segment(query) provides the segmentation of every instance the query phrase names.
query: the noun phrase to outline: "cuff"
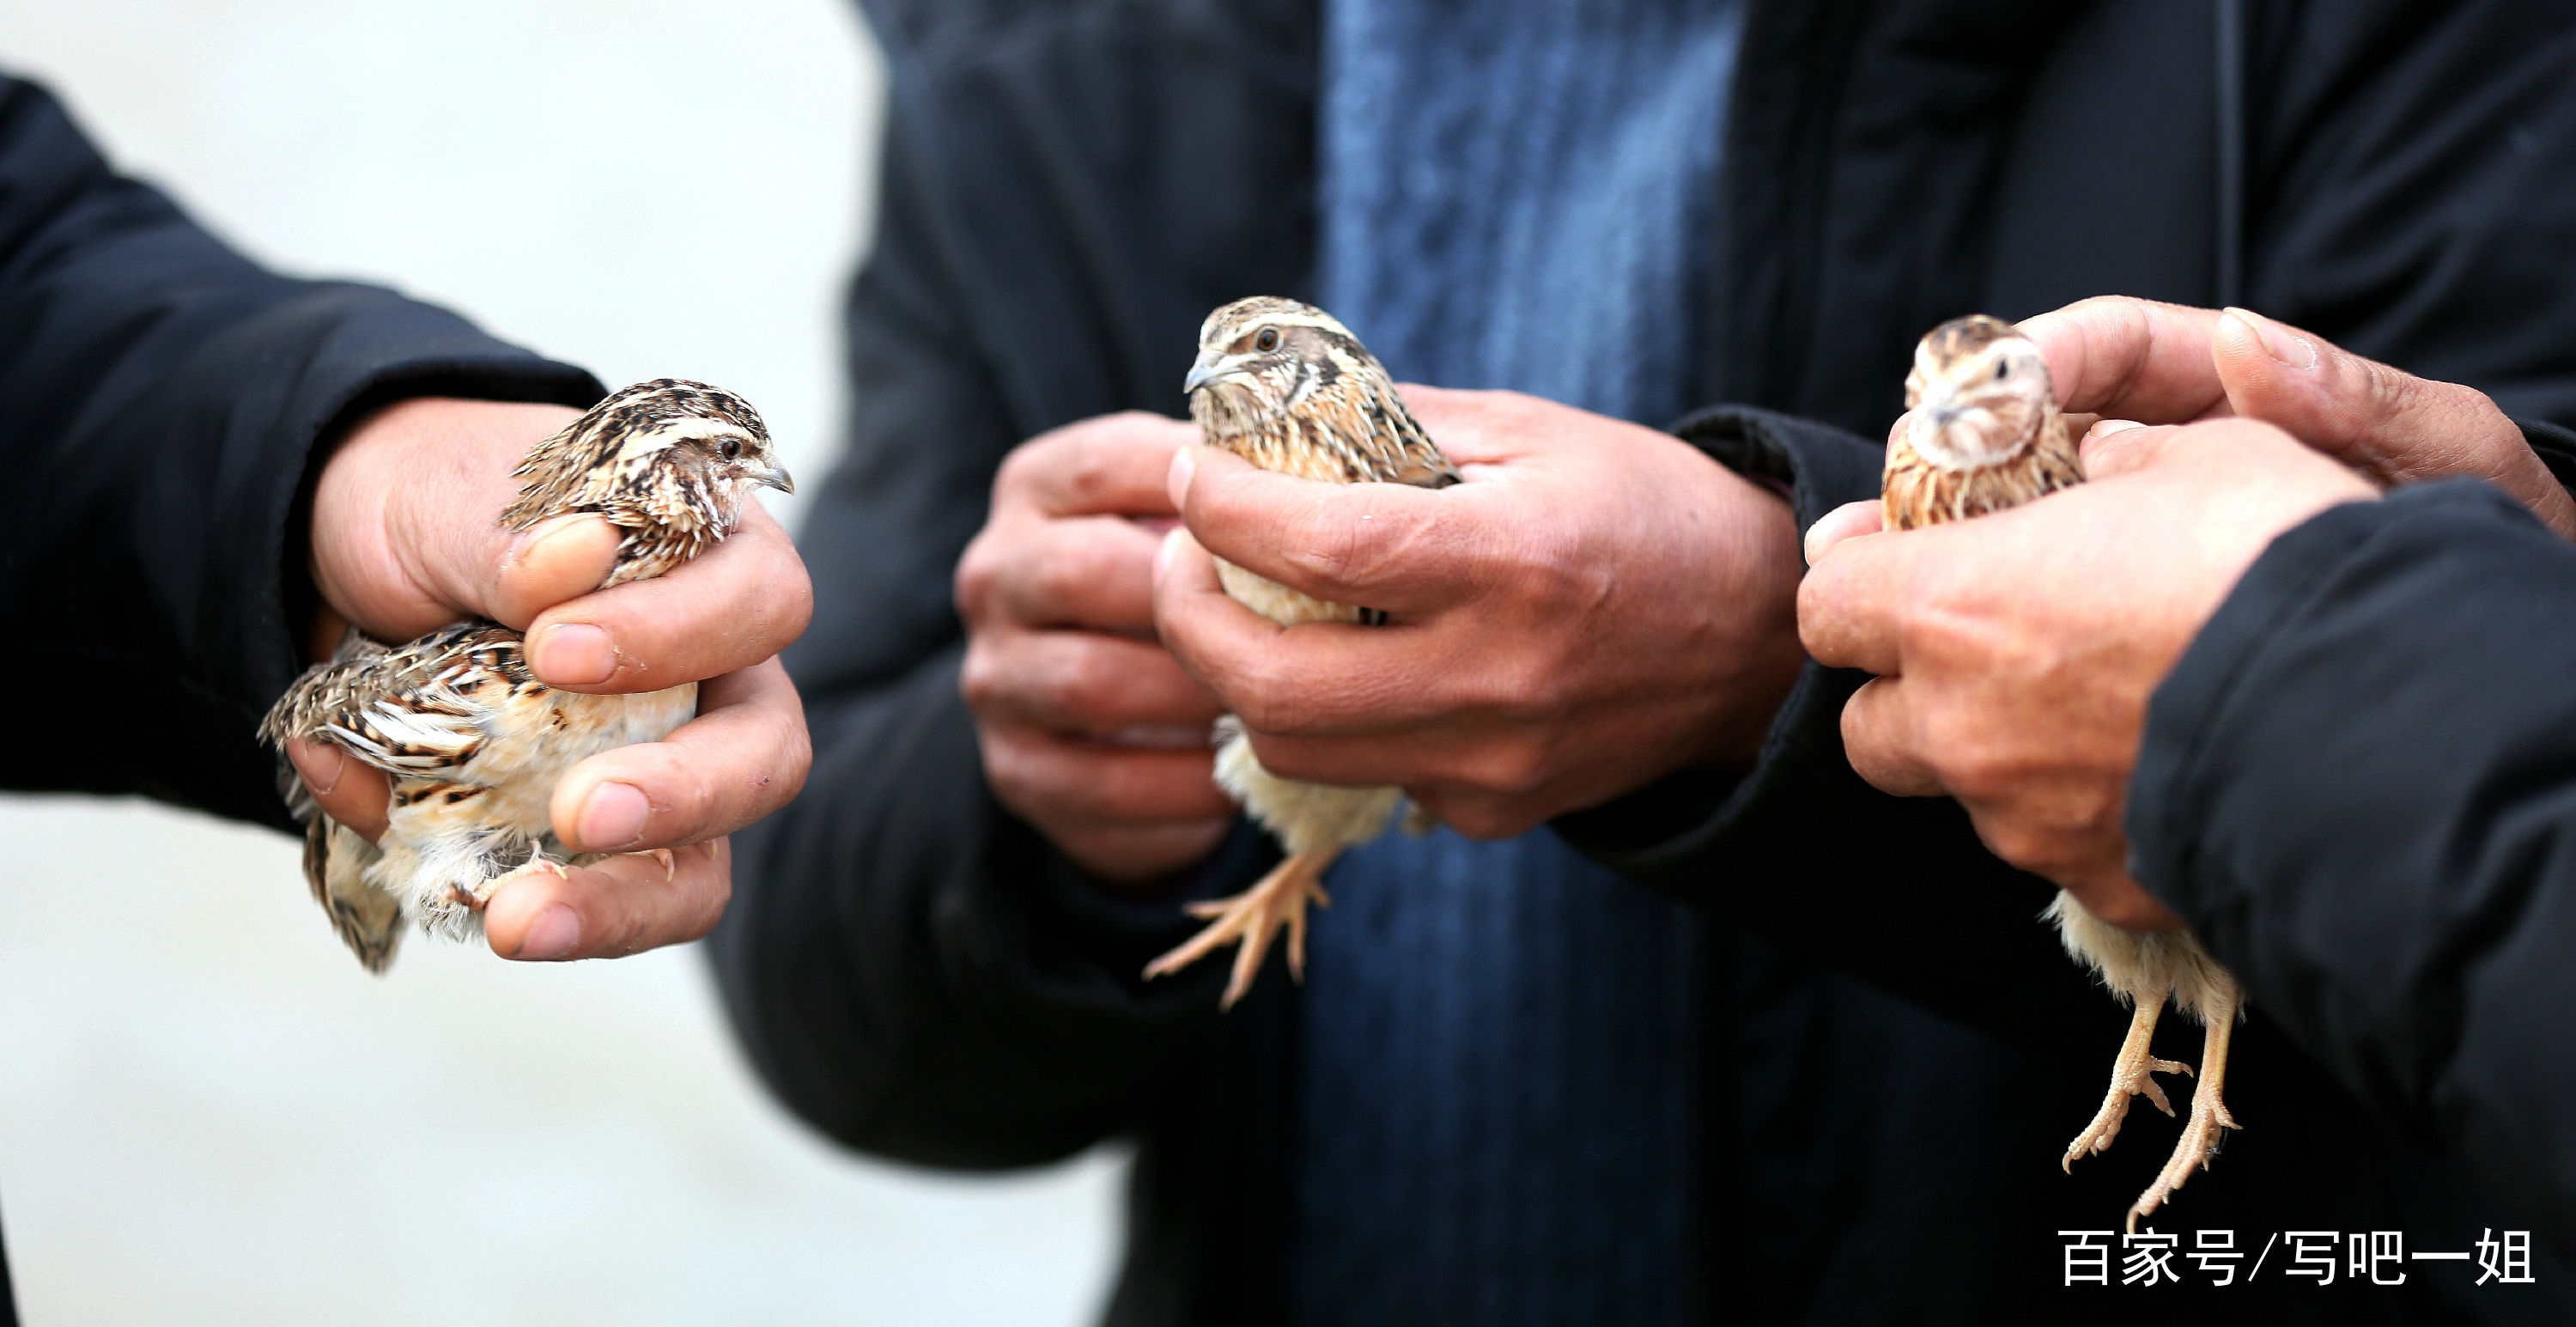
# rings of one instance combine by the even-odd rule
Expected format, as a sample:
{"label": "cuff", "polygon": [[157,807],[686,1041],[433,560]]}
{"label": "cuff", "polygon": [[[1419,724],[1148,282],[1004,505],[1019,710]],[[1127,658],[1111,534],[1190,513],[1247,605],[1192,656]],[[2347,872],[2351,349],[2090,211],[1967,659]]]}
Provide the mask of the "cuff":
{"label": "cuff", "polygon": [[[1070,949],[1134,980],[1153,959],[1185,942],[1205,924],[1183,911],[1187,903],[1231,895],[1248,887],[1281,858],[1272,838],[1242,816],[1208,857],[1149,890],[1124,892],[1093,877],[996,805],[996,819],[1040,841],[1045,862],[1030,880],[1028,905],[1037,927]],[[1230,965],[1221,954],[1161,985],[1217,984]]]}
{"label": "cuff", "polygon": [[2539,420],[2516,420],[2527,442],[2563,487],[2576,495],[2576,432],[2557,424]]}
{"label": "cuff", "polygon": [[2379,501],[2337,505],[2278,536],[2251,565],[2152,696],[2123,812],[2131,875],[2177,914],[2201,929],[2226,924],[2220,915],[2241,906],[2202,867],[2203,836],[2230,781],[2216,771],[2242,763],[2232,757],[2258,726],[2244,707],[2269,654],[2332,593],[2346,569],[2394,525],[2425,513],[2468,508],[2495,512],[2510,521],[2530,523],[2527,511],[2482,481],[2457,480],[2398,488]]}

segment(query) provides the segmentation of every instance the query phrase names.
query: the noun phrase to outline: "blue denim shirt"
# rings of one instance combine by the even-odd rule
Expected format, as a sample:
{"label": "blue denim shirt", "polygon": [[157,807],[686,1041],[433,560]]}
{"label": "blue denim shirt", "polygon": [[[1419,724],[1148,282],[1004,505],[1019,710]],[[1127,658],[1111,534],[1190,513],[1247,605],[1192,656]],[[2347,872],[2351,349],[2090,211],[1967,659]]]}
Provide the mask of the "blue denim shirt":
{"label": "blue denim shirt", "polygon": [[[1323,1323],[1679,1323],[1686,1309],[1685,1228],[1694,918],[1578,856],[1544,829],[1504,843],[1391,834],[1348,855],[1327,880],[1337,904],[1316,920],[1304,998],[1292,1283],[1294,1321]],[[1654,426],[1691,407],[1724,120],[1741,16],[1734,0],[1327,0],[1319,129],[1320,297],[1403,381],[1519,390]]]}

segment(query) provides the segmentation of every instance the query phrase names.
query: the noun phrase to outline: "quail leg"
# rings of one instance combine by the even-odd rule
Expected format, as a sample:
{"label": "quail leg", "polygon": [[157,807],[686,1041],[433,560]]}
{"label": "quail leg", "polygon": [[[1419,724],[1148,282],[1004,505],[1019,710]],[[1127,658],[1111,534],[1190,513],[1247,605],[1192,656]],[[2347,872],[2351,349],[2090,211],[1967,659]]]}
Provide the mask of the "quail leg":
{"label": "quail leg", "polygon": [[2069,1173],[2074,1159],[2106,1151],[2114,1140],[2134,1095],[2144,1095],[2167,1116],[2175,1114],[2161,1086],[2151,1076],[2156,1073],[2193,1072],[2187,1064],[2153,1058],[2150,1042],[2169,992],[2162,988],[2132,992],[2133,1020],[2118,1057],[2104,1101],[2090,1123],[2071,1143],[2061,1164]]}
{"label": "quail leg", "polygon": [[1144,971],[1148,979],[1176,973],[1231,940],[1241,942],[1221,1007],[1229,1009],[1250,989],[1275,935],[1284,927],[1288,934],[1287,951],[1291,977],[1302,979],[1307,904],[1327,908],[1331,900],[1320,885],[1320,876],[1339,855],[1339,847],[1317,852],[1293,854],[1249,890],[1231,898],[1195,903],[1188,908],[1192,915],[1214,920],[1192,939],[1153,961]]}
{"label": "quail leg", "polygon": [[2207,1021],[2203,1058],[2198,1082],[2194,1090],[2190,1117],[2165,1167],[2128,1213],[2127,1228],[2133,1234],[2140,1219],[2150,1214],[2187,1181],[2194,1167],[2206,1168],[2222,1137],[2220,1130],[2241,1128],[2224,1105],[2222,1096],[2232,1030],[2242,999],[2231,989],[2220,994],[2205,1013]]}

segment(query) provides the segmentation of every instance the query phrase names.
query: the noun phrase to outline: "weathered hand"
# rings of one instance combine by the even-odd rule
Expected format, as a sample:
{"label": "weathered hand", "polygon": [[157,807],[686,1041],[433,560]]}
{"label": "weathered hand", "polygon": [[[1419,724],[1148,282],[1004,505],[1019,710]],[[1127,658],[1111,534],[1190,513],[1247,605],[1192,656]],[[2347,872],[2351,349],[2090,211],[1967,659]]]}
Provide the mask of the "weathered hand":
{"label": "weathered hand", "polygon": [[2153,425],[2232,416],[2270,422],[2384,486],[2469,475],[2497,483],[2564,537],[2576,537],[2576,504],[2533,452],[2519,429],[2484,394],[2466,386],[2424,379],[2343,351],[2323,339],[2248,311],[2196,309],[2119,296],[2085,300],[2023,322],[2020,329],[2043,349],[2064,409]]}
{"label": "weathered hand", "polygon": [[956,596],[970,636],[961,685],[976,718],[986,774],[998,798],[1092,874],[1113,882],[1149,882],[1192,864],[1216,846],[1235,813],[1213,781],[1210,730],[1221,709],[1154,637],[1152,562],[1160,535],[1151,523],[1176,515],[1163,485],[1172,456],[1197,440],[1196,427],[1151,414],[1129,413],[1082,421],[1031,440],[1012,453],[997,476],[990,517],[959,563]]}
{"label": "weathered hand", "polygon": [[[551,801],[555,833],[576,851],[676,850],[669,878],[654,858],[615,859],[559,877],[543,872],[514,877],[493,896],[484,920],[491,947],[506,958],[557,959],[619,955],[699,937],[712,927],[729,895],[729,856],[721,837],[780,808],[801,788],[811,757],[799,699],[774,656],[803,631],[811,612],[810,582],[786,532],[755,503],[747,503],[739,530],[713,550],[661,577],[587,594],[608,572],[620,536],[604,518],[572,516],[520,534],[496,520],[519,486],[508,474],[533,444],[578,416],[567,408],[426,398],[395,404],[359,423],[328,458],[317,480],[310,533],[310,570],[324,607],[314,628],[317,653],[328,652],[347,622],[382,640],[403,641],[467,616],[483,616],[527,632],[531,667],[551,686],[587,693],[639,692],[700,680],[700,715],[662,741],[609,750],[572,768]],[[289,756],[332,818],[372,838],[382,833],[389,789],[383,775],[331,748],[292,744]]]}
{"label": "weathered hand", "polygon": [[[1798,574],[1794,519],[1784,503],[1670,435],[1522,395],[1405,387],[1406,401],[1468,482],[1441,491],[1386,484],[1330,485],[1259,470],[1224,452],[1192,447],[1174,459],[1171,486],[1189,529],[1170,540],[1156,579],[1156,621],[1181,660],[1244,720],[1263,767],[1285,778],[1344,785],[1399,785],[1441,821],[1470,836],[1500,837],[1633,790],[1677,768],[1750,759],[1800,667],[1792,610]],[[1388,611],[1384,627],[1311,624],[1283,629],[1235,603],[1218,585],[1209,551],[1308,595]]]}
{"label": "weathered hand", "polygon": [[1847,506],[1818,524],[1797,608],[1804,643],[1819,663],[1878,673],[1846,706],[1842,732],[1853,767],[1874,785],[1898,795],[1954,795],[1968,808],[1985,843],[2005,860],[2058,882],[2101,919],[2139,930],[2178,923],[2127,875],[2122,811],[2150,697],[2242,574],[2275,536],[2331,505],[2377,497],[2373,485],[2267,424],[2225,419],[2183,427],[2101,426],[2084,446],[2089,482],[2006,512],[1897,534],[1878,533],[1876,502]]}

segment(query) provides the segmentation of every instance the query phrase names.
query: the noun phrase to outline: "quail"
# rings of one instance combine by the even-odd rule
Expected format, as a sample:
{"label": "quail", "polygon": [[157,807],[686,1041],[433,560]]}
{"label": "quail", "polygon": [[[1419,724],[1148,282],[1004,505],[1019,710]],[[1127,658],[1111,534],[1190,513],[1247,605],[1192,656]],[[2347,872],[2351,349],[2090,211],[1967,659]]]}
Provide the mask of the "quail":
{"label": "quail", "polygon": [[[1284,298],[1253,297],[1218,308],[1202,325],[1198,355],[1183,385],[1206,444],[1235,453],[1260,468],[1332,483],[1387,482],[1441,489],[1462,479],[1404,405],[1385,369],[1349,330],[1322,310]],[[1211,920],[1205,930],[1147,966],[1149,978],[1176,972],[1230,942],[1240,943],[1222,1004],[1230,1008],[1249,989],[1276,934],[1284,928],[1291,976],[1302,976],[1307,907],[1330,905],[1320,877],[1341,852],[1380,835],[1405,798],[1397,787],[1332,787],[1281,778],[1262,768],[1238,720],[1220,720],[1216,779],[1250,816],[1278,838],[1287,855],[1275,869],[1240,896],[1191,905],[1193,914]],[[1314,623],[1383,624],[1384,614],[1365,607],[1318,600],[1218,558],[1219,580],[1230,597],[1282,627]]]}
{"label": "quail", "polygon": [[[519,631],[472,619],[393,647],[351,631],[331,660],[305,671],[269,711],[259,735],[280,751],[280,783],[305,830],[304,875],[337,932],[370,972],[389,966],[408,918],[430,933],[458,940],[480,933],[481,909],[501,880],[515,872],[587,864],[608,854],[570,854],[551,829],[550,798],[560,776],[580,760],[617,746],[659,740],[696,714],[696,683],[639,694],[590,695],[550,689],[530,671]],[[558,516],[593,512],[620,528],[622,538],[601,589],[662,574],[713,547],[736,527],[744,500],[755,485],[794,492],[758,413],[737,394],[702,384],[666,378],[625,387],[534,447],[512,474],[526,483],[499,522],[522,531]],[[289,738],[331,745],[390,776],[389,825],[373,844],[320,811],[281,754]]]}
{"label": "quail", "polygon": [[[1977,315],[1946,322],[1921,339],[1906,386],[1908,412],[1894,427],[1885,458],[1882,524],[1901,531],[2001,510],[2083,481],[2080,451],[2059,410],[2046,364],[2035,344],[1998,319]],[[2240,1128],[2221,1099],[2230,1040],[2244,1003],[2238,983],[2189,930],[2134,931],[2107,924],[2062,890],[2045,912],[2071,955],[2088,966],[2133,1015],[2102,1106],[2065,1152],[2062,1165],[2109,1148],[2135,1095],[2144,1095],[2169,1117],[2175,1113],[2154,1073],[2194,1073],[2188,1064],[2152,1057],[2151,1038],[2167,999],[2205,1028],[2204,1050],[2188,1122],[2167,1164],[2127,1214],[2130,1231],[2215,1154],[2222,1130]]]}

